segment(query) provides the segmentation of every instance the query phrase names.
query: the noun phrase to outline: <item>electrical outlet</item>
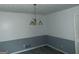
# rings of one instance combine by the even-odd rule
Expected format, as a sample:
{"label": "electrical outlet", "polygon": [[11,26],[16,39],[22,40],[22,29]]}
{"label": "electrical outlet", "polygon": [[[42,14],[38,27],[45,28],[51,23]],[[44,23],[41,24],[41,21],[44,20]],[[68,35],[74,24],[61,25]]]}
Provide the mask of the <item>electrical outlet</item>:
{"label": "electrical outlet", "polygon": [[28,48],[32,46],[29,44],[24,44],[24,46],[23,44],[24,48]]}

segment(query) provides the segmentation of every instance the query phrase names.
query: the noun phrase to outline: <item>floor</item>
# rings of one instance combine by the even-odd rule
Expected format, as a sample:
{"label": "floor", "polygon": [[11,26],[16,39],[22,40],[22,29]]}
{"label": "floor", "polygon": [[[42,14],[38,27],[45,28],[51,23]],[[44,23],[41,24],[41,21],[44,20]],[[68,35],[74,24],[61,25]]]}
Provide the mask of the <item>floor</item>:
{"label": "floor", "polygon": [[43,47],[38,48],[28,51],[26,51],[19,54],[63,54],[63,53],[51,48],[47,46],[43,46]]}

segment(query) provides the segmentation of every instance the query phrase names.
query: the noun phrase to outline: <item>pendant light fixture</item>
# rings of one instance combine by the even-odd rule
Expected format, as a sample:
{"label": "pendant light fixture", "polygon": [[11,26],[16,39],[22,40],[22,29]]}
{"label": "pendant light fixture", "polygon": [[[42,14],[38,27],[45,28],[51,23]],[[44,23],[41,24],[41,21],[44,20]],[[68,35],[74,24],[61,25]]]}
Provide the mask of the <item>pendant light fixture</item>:
{"label": "pendant light fixture", "polygon": [[[34,8],[34,17],[30,23],[30,25],[42,25],[43,24],[41,20],[37,20],[36,15],[38,14],[36,13],[37,9],[36,11],[37,4],[33,4]],[[38,21],[39,21],[39,22],[38,23]]]}

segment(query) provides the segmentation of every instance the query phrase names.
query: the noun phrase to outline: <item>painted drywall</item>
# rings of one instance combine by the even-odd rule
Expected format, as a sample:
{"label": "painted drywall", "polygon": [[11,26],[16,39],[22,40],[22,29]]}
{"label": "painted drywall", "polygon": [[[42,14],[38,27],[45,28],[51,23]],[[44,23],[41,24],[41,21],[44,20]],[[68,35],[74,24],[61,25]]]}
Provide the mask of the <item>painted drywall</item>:
{"label": "painted drywall", "polygon": [[74,54],[75,52],[75,42],[71,40],[64,39],[57,37],[52,36],[48,36],[48,44],[52,46],[53,47],[54,47],[59,50],[60,50],[67,54]]}
{"label": "painted drywall", "polygon": [[8,53],[11,53],[19,51],[30,48],[38,46],[45,44],[46,44],[46,40],[47,42],[46,37],[48,36],[45,35],[43,36],[39,36],[28,38],[21,38],[17,40],[12,40],[1,42],[0,43],[0,52],[3,52],[4,51]]}
{"label": "painted drywall", "polygon": [[78,6],[76,7],[75,7],[61,11],[54,13],[50,13],[52,14],[47,15],[47,19],[48,25],[47,23],[48,31],[48,35],[49,35],[62,38],[70,40],[75,40],[75,36],[74,31],[75,33],[74,26],[74,16],[79,13],[79,6]]}
{"label": "painted drywall", "polygon": [[40,25],[32,26],[34,25],[29,25],[31,20],[32,20],[34,15],[33,14],[23,13],[19,13],[5,12],[0,12],[0,43],[2,41],[13,40],[21,38],[25,38],[32,37],[36,36],[45,35],[46,31],[46,29],[44,28],[46,28],[45,24],[45,20],[43,16],[44,15],[37,15],[37,20],[42,20],[43,21],[43,25],[38,26]]}
{"label": "painted drywall", "polygon": [[[77,25],[79,25],[79,21],[77,21],[79,18],[76,20],[76,16],[79,15],[79,6],[73,7],[74,8],[66,9],[66,10],[59,11],[60,12],[52,13],[46,16],[46,18],[48,23],[47,23],[47,27],[49,28],[47,30],[48,30],[48,35],[52,36],[59,37],[59,38],[67,39],[67,40],[71,40],[75,42],[75,47],[74,48],[75,48],[75,53],[79,53],[79,37],[78,37],[79,33],[78,34],[79,30],[78,29],[79,29],[79,27]],[[76,25],[76,24],[78,24]],[[76,22],[77,21],[77,22]],[[52,44],[53,44],[53,43]]]}

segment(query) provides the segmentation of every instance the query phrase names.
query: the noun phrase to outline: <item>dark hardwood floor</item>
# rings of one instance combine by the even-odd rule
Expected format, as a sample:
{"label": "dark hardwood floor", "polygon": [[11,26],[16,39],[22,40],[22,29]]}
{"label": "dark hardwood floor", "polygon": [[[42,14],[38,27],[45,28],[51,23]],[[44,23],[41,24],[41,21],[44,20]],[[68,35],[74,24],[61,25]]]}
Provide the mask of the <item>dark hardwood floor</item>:
{"label": "dark hardwood floor", "polygon": [[38,48],[28,51],[26,51],[19,54],[63,54],[63,53],[51,48],[47,46],[43,46],[43,47]]}

